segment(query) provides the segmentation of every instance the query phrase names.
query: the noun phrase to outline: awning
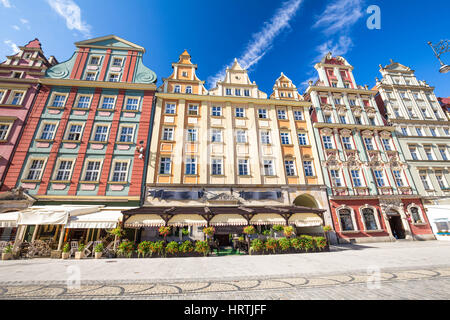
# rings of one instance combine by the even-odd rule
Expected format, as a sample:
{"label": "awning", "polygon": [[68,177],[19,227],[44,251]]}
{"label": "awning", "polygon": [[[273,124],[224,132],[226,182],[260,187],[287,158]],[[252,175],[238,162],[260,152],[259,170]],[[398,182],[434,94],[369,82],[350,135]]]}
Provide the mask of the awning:
{"label": "awning", "polygon": [[4,213],[0,214],[0,228],[13,228],[17,227],[17,222],[19,214],[19,212],[10,212],[8,213]]}
{"label": "awning", "polygon": [[116,228],[118,223],[122,218],[122,213],[119,211],[106,211],[102,211],[94,213],[69,217],[69,221],[66,225],[66,228],[76,229],[111,229]]}
{"label": "awning", "polygon": [[291,224],[295,224],[295,226],[300,227],[302,227],[321,226],[323,223],[322,219],[317,215],[312,213],[299,213],[292,215],[288,222]]}
{"label": "awning", "polygon": [[246,225],[248,224],[246,219],[244,219],[241,215],[235,214],[219,214],[215,216],[214,216],[210,222],[210,225],[215,226],[239,226]]}
{"label": "awning", "polygon": [[257,214],[250,220],[250,224],[261,225],[284,225],[286,224],[286,220],[281,216],[277,214]]}
{"label": "awning", "polygon": [[169,226],[207,226],[207,221],[200,215],[191,214],[187,215],[176,215],[171,218],[168,223]]}
{"label": "awning", "polygon": [[25,210],[19,212],[18,225],[64,225],[68,223],[69,216],[75,216],[87,214],[97,212],[102,206],[87,206],[65,205],[59,206],[53,206],[31,207]]}
{"label": "awning", "polygon": [[144,214],[140,215],[134,215],[129,218],[125,223],[125,227],[131,228],[150,227],[164,226],[165,225],[165,221],[158,215],[154,214]]}

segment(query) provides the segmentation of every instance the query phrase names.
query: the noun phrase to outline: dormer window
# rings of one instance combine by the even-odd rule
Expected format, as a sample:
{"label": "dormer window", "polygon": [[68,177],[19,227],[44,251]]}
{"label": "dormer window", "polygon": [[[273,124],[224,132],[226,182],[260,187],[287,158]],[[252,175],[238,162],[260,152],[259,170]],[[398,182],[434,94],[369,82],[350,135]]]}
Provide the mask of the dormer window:
{"label": "dormer window", "polygon": [[113,63],[111,64],[115,67],[120,67],[122,66],[122,62],[123,60],[124,59],[115,57],[114,59],[113,57]]}
{"label": "dormer window", "polygon": [[115,73],[111,73],[109,76],[109,82],[119,82],[119,74]]}
{"label": "dormer window", "polygon": [[181,86],[180,85],[176,85],[174,88],[174,93],[180,93],[181,91]]}
{"label": "dormer window", "polygon": [[232,95],[232,92],[230,88],[227,88],[226,91],[226,95]]}
{"label": "dormer window", "polygon": [[235,95],[237,96],[241,96],[241,90],[239,89],[235,89]]}
{"label": "dormer window", "polygon": [[12,77],[16,79],[20,79],[22,76],[23,72],[13,72]]}
{"label": "dormer window", "polygon": [[89,64],[92,65],[99,65],[100,61],[100,57],[98,57],[94,56],[90,58],[90,60]]}
{"label": "dormer window", "polygon": [[32,56],[32,54],[30,53],[25,53],[24,55],[24,59],[30,59]]}
{"label": "dormer window", "polygon": [[183,77],[188,77],[188,72],[187,71],[183,71],[182,74]]}
{"label": "dormer window", "polygon": [[192,86],[186,86],[186,90],[185,90],[187,94],[192,94]]}
{"label": "dormer window", "polygon": [[249,95],[250,97],[250,90],[249,89],[245,89],[244,92],[244,96],[248,97]]}

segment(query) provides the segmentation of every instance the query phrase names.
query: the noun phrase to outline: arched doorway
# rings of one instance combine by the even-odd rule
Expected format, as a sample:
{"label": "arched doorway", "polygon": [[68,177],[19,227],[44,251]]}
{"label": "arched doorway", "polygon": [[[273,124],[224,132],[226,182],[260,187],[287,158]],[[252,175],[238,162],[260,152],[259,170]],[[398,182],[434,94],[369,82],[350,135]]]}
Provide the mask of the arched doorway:
{"label": "arched doorway", "polygon": [[308,194],[303,194],[295,198],[294,202],[293,202],[295,206],[300,206],[312,208],[319,208],[317,203],[314,197]]}
{"label": "arched doorway", "polygon": [[399,213],[393,210],[392,210],[387,213],[387,214],[389,221],[390,226],[392,233],[393,236],[397,239],[405,239],[406,236],[401,217]]}

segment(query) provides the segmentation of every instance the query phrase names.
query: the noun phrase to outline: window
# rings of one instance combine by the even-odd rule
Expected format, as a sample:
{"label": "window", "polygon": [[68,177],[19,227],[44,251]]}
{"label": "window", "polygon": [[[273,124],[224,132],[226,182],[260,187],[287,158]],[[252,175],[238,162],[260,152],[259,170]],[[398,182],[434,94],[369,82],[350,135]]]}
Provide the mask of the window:
{"label": "window", "polygon": [[119,141],[122,142],[126,142],[128,143],[133,142],[134,127],[128,126],[122,126],[120,130],[120,134]]}
{"label": "window", "polygon": [[409,149],[411,156],[413,160],[419,160],[417,153],[417,149],[414,147],[409,147]]}
{"label": "window", "polygon": [[370,117],[368,118],[369,120],[370,125],[375,126],[376,125],[375,118],[374,117]]}
{"label": "window", "polygon": [[385,185],[384,179],[383,172],[382,170],[374,170],[374,172],[376,180],[378,187],[384,187]]}
{"label": "window", "polygon": [[341,99],[340,98],[336,98],[335,97],[334,102],[336,105],[340,105],[341,103]]}
{"label": "window", "polygon": [[247,142],[247,138],[246,131],[244,130],[237,130],[236,133],[236,142],[239,143],[245,143]]}
{"label": "window", "polygon": [[118,161],[114,163],[112,181],[115,182],[125,182],[126,180],[128,169],[128,162]]}
{"label": "window", "polygon": [[163,136],[162,140],[167,141],[173,141],[173,135],[174,129],[172,128],[164,128],[163,131]]}
{"label": "window", "polygon": [[337,82],[332,82],[331,85],[332,83],[332,87],[337,87]]}
{"label": "window", "polygon": [[68,181],[70,178],[72,167],[73,161],[71,160],[61,160],[59,164],[58,170],[57,170],[55,178],[56,181]]}
{"label": "window", "polygon": [[294,112],[294,120],[297,121],[302,121],[303,119],[303,115],[302,111],[296,110]]}
{"label": "window", "polygon": [[244,96],[248,97],[249,95],[250,97],[250,90],[248,89],[244,89]]}
{"label": "window", "polygon": [[355,106],[356,104],[356,100],[352,99],[349,99],[349,102],[350,106]]}
{"label": "window", "polygon": [[269,144],[271,143],[270,138],[270,132],[266,131],[261,131],[260,133],[261,139],[261,143],[264,144]]}
{"label": "window", "polygon": [[382,139],[382,142],[384,147],[386,151],[390,151],[392,150],[390,142],[390,139]]}
{"label": "window", "polygon": [[287,119],[286,115],[286,111],[284,110],[277,110],[278,119],[280,120],[284,120]]}
{"label": "window", "polygon": [[93,65],[99,65],[100,61],[100,57],[98,57],[94,56],[90,58],[90,63],[88,64]]}
{"label": "window", "polygon": [[437,136],[436,133],[436,132],[435,128],[430,128],[431,135],[435,137]]}
{"label": "window", "polygon": [[222,142],[222,130],[218,129],[212,129],[211,140],[211,142]]}
{"label": "window", "polygon": [[109,80],[107,81],[112,82],[118,82],[119,80],[119,74],[115,73],[110,73],[109,76]]}
{"label": "window", "polygon": [[126,107],[125,105],[125,110],[129,110],[136,111],[138,110],[139,98],[127,98]]}
{"label": "window", "polygon": [[5,141],[8,135],[11,124],[1,123],[0,124],[0,141]]}
{"label": "window", "polygon": [[410,210],[413,220],[414,223],[420,223],[418,222],[422,221],[419,213],[419,209],[416,207],[411,207]]}
{"label": "window", "polygon": [[330,123],[334,122],[332,120],[332,116],[329,114],[328,114],[324,115],[325,124],[326,123]]}
{"label": "window", "polygon": [[411,118],[415,118],[416,117],[414,112],[413,112],[412,108],[408,108],[408,113]]}
{"label": "window", "polygon": [[[56,130],[56,124],[46,123],[44,126],[41,134],[40,139],[45,140],[52,140],[54,136],[55,128]],[[2,140],[1,138],[0,140]]]}
{"label": "window", "polygon": [[342,186],[341,177],[340,179],[340,174],[339,170],[333,169],[331,169],[330,172],[330,174],[333,186],[337,187],[341,187]]}
{"label": "window", "polygon": [[393,173],[396,184],[398,187],[402,187],[404,185],[403,183],[402,174],[400,170],[393,170]]}
{"label": "window", "polygon": [[428,118],[428,114],[426,109],[425,108],[421,108],[421,110],[423,117]]}
{"label": "window", "polygon": [[359,170],[351,170],[351,175],[354,188],[355,187],[361,187],[362,185],[360,177],[360,173]]}
{"label": "window", "polygon": [[306,133],[298,133],[298,138],[300,146],[301,145],[308,145],[307,137]]}
{"label": "window", "polygon": [[197,129],[195,128],[188,128],[187,131],[187,140],[190,142],[196,142],[197,140]]}
{"label": "window", "polygon": [[344,87],[346,88],[350,88],[350,84],[348,82],[344,82]]}
{"label": "window", "polygon": [[426,172],[427,171],[419,171],[419,175],[423,185],[426,191],[427,190],[431,190],[430,185],[428,181],[428,176]]}
{"label": "window", "polygon": [[423,136],[423,134],[421,128],[416,128],[417,135],[419,136]]}
{"label": "window", "polygon": [[264,175],[268,176],[272,176],[276,173],[274,173],[273,160],[267,160],[267,159],[263,161]]}
{"label": "window", "polygon": [[444,128],[444,131],[445,135],[448,135],[446,136],[450,135],[450,132],[448,128]]}
{"label": "window", "polygon": [[261,119],[266,119],[267,117],[267,110],[265,109],[258,109],[258,118]]}
{"label": "window", "polygon": [[165,114],[175,114],[175,108],[176,110],[175,104],[166,104],[165,109]]}
{"label": "window", "polygon": [[174,89],[174,93],[180,93],[181,91],[181,86],[179,85],[175,85]]}
{"label": "window", "polygon": [[109,110],[114,109],[115,103],[115,97],[103,97],[103,101],[101,107],[101,109],[105,109]]}
{"label": "window", "polygon": [[114,57],[113,60],[112,65],[115,67],[121,67],[122,65],[123,58],[122,60],[122,58]]}
{"label": "window", "polygon": [[188,72],[184,71],[182,73],[183,78],[184,77],[188,77]]}
{"label": "window", "polygon": [[408,135],[407,128],[403,127],[402,126],[401,131],[404,136],[407,136]]}
{"label": "window", "polygon": [[344,149],[348,150],[352,150],[353,148],[350,138],[351,137],[342,137],[342,141],[344,146]]}
{"label": "window", "polygon": [[230,88],[226,88],[226,95],[232,95],[232,90]]}
{"label": "window", "polygon": [[89,108],[90,104],[91,98],[90,96],[79,96],[78,101],[77,108],[81,108],[85,109]]}
{"label": "window", "polygon": [[290,140],[290,136],[289,133],[285,132],[281,132],[280,134],[281,138],[281,144],[283,145],[287,145],[291,144]]}
{"label": "window", "polygon": [[81,139],[81,135],[83,126],[80,124],[70,124],[68,133],[67,140],[72,141],[78,141]]}
{"label": "window", "polygon": [[285,160],[284,162],[286,174],[288,176],[294,176],[296,175],[295,168],[295,164],[293,160]]}
{"label": "window", "polygon": [[220,106],[212,106],[212,116],[216,116],[218,117],[222,116],[222,107]]}
{"label": "window", "polygon": [[41,175],[45,160],[39,159],[35,159],[37,160],[31,160],[31,164],[28,171],[27,178],[25,179],[30,180],[39,180],[41,176]]}
{"label": "window", "polygon": [[211,168],[211,174],[214,175],[222,175],[223,173],[222,168],[223,170],[223,163],[222,159],[212,159]]}
{"label": "window", "polygon": [[371,208],[364,208],[362,211],[362,215],[364,219],[366,230],[376,230],[378,229],[374,213],[374,210]]}
{"label": "window", "polygon": [[350,231],[354,230],[353,222],[352,220],[351,211],[348,209],[341,209],[340,211],[339,209],[339,214],[341,225],[342,232],[343,231]]}
{"label": "window", "polygon": [[238,172],[240,176],[244,176],[249,175],[248,160],[246,159],[239,159],[238,162]]}
{"label": "window", "polygon": [[305,161],[303,162],[305,174],[306,177],[310,177],[314,176],[313,168],[312,165],[312,161]]}
{"label": "window", "polygon": [[357,125],[361,125],[362,124],[361,119],[361,117],[359,116],[355,116],[355,122]]}
{"label": "window", "polygon": [[188,115],[194,116],[198,115],[198,105],[194,105],[190,104],[188,106]]}
{"label": "window", "polygon": [[166,157],[162,157],[160,161],[160,167],[159,174],[170,174],[171,172],[171,158]]}
{"label": "window", "polygon": [[333,149],[333,144],[330,136],[323,136],[323,141],[325,150],[326,149]]}
{"label": "window", "polygon": [[443,160],[447,161],[448,159],[447,153],[446,151],[446,147],[440,147],[439,150],[441,156]]}
{"label": "window", "polygon": [[101,161],[90,161],[88,160],[87,162],[86,169],[83,181],[98,181],[100,171]]}
{"label": "window", "polygon": [[396,118],[402,117],[401,116],[398,108],[394,108],[394,113]]}
{"label": "window", "polygon": [[434,160],[433,151],[432,153],[431,147],[427,148],[424,148],[424,150],[428,160]]}
{"label": "window", "polygon": [[236,107],[235,110],[235,116],[239,118],[243,118],[245,115],[245,113],[244,108],[240,107]]}
{"label": "window", "polygon": [[439,185],[442,191],[448,188],[444,178],[441,171],[437,171],[435,172],[436,180],[437,180]]}
{"label": "window", "polygon": [[55,94],[53,98],[52,107],[64,107],[65,101],[66,100],[66,96],[65,95],[61,95]]}
{"label": "window", "polygon": [[340,123],[345,124],[346,124],[346,116],[344,115],[340,115],[339,117]]}
{"label": "window", "polygon": [[87,72],[85,78],[86,81],[95,81],[96,77],[96,73],[94,72]]}
{"label": "window", "polygon": [[367,150],[374,150],[374,148],[372,142],[372,138],[364,138],[364,140]]}
{"label": "window", "polygon": [[109,130],[108,125],[97,125],[95,131],[94,139],[92,140],[99,142],[106,142],[107,140],[108,128]]}
{"label": "window", "polygon": [[188,158],[186,159],[185,170],[185,174],[188,175],[195,175],[196,173],[196,158]]}
{"label": "window", "polygon": [[190,94],[192,94],[192,86],[186,86],[185,93]]}
{"label": "window", "polygon": [[239,89],[235,89],[235,95],[237,96],[241,96],[241,90]]}

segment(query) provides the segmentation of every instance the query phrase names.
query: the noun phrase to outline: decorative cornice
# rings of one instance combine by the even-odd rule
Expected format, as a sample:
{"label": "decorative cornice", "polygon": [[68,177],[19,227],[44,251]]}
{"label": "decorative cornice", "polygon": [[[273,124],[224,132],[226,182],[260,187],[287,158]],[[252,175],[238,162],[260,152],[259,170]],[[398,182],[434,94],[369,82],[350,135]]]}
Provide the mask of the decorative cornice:
{"label": "decorative cornice", "polygon": [[65,79],[61,79],[41,78],[38,82],[44,85],[61,86],[81,87],[104,88],[118,89],[141,90],[156,90],[156,85],[152,83],[146,84],[140,83],[118,82],[93,81],[79,80]]}
{"label": "decorative cornice", "polygon": [[351,93],[363,95],[376,95],[378,91],[374,90],[348,88],[330,87],[328,86],[309,86],[306,91],[305,94],[309,94],[313,91],[325,91],[334,92],[347,93]]}
{"label": "decorative cornice", "polygon": [[379,126],[361,125],[351,124],[331,123],[325,123],[317,122],[312,125],[316,128],[341,128],[361,130],[365,130],[388,131],[392,132],[396,130],[396,128],[395,127],[385,126]]}

